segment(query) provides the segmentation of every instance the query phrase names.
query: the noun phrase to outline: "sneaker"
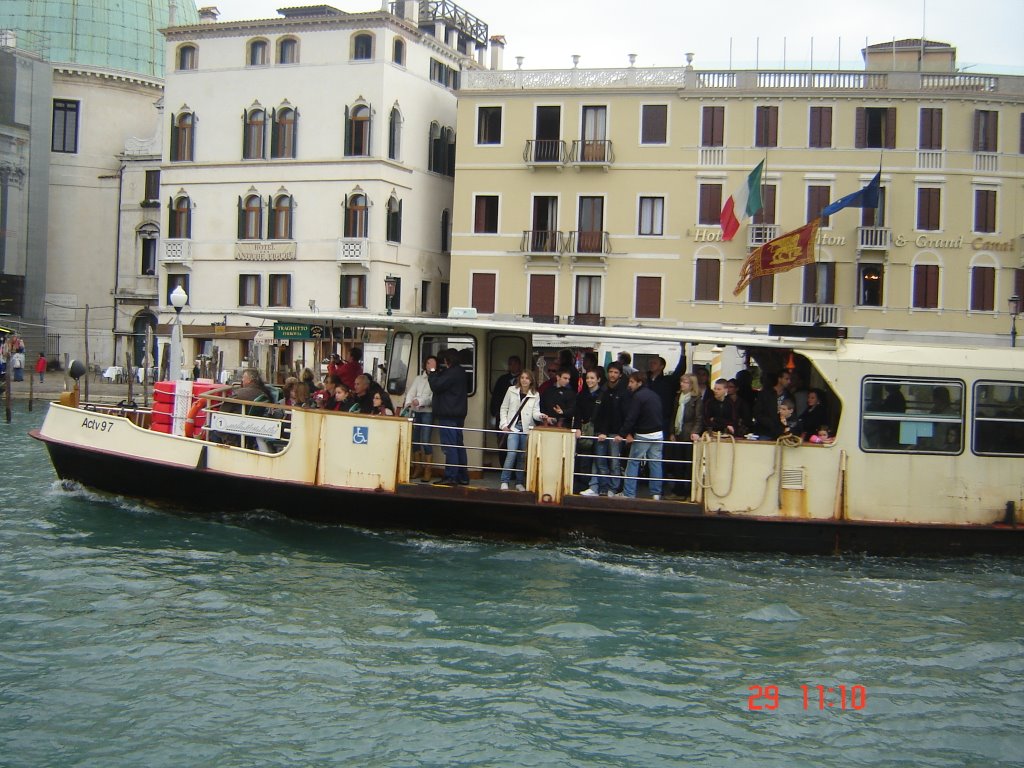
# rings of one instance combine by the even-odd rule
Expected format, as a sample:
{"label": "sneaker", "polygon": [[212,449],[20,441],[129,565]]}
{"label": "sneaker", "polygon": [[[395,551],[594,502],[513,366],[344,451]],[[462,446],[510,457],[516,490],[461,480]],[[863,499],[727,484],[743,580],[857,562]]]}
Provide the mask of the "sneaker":
{"label": "sneaker", "polygon": [[655,501],[660,501],[662,497],[660,494],[653,494],[651,498]]}
{"label": "sneaker", "polygon": [[520,492],[524,492],[526,491],[526,487],[522,484],[516,484],[515,489]]}
{"label": "sneaker", "polygon": [[593,496],[598,495],[596,491],[589,487],[581,491],[579,495],[586,496]]}
{"label": "sneaker", "polygon": [[621,494],[611,490],[608,490],[606,495],[608,496],[606,497],[615,497],[621,495]]}
{"label": "sneaker", "polygon": [[500,490],[504,491],[508,491],[510,488],[509,483],[505,482],[502,482],[500,486]]}

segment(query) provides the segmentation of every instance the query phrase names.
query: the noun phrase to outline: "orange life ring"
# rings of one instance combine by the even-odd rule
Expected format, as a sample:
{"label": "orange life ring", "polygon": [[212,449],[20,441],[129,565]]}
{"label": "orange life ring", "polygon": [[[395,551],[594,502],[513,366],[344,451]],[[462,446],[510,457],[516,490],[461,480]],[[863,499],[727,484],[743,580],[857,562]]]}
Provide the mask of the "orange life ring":
{"label": "orange life ring", "polygon": [[190,438],[194,436],[195,430],[195,423],[197,415],[208,405],[208,401],[204,398],[199,398],[192,406],[186,418],[184,425],[184,436]]}

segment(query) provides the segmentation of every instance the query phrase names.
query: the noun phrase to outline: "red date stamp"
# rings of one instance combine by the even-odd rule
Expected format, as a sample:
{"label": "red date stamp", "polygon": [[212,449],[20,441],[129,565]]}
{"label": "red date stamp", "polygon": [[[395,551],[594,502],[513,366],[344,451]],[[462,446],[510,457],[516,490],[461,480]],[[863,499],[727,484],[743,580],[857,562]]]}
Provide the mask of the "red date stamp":
{"label": "red date stamp", "polygon": [[[813,686],[804,684],[800,686],[803,710],[815,710],[823,711],[827,709],[852,710],[857,711],[864,710],[867,705],[867,688],[862,685],[837,685],[829,687],[822,685]],[[752,685],[747,688],[750,693],[747,700],[748,711],[774,711],[779,708],[782,695],[778,685]]]}

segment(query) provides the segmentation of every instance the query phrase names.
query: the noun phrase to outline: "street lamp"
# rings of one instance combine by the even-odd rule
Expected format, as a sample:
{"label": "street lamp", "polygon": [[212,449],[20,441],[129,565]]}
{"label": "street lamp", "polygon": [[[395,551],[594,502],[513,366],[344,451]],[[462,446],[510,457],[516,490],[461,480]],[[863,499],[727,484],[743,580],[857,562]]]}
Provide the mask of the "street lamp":
{"label": "street lamp", "polygon": [[182,309],[188,301],[188,295],[180,284],[170,293],[170,301],[176,313],[175,324],[170,354],[169,369],[169,379],[176,380],[180,378],[181,374],[183,355],[183,337],[180,316]]}
{"label": "street lamp", "polygon": [[398,278],[389,274],[385,279],[386,309],[386,313],[388,316],[392,316],[392,302],[396,293],[397,288]]}
{"label": "street lamp", "polygon": [[1021,307],[1022,299],[1020,295],[1014,294],[1008,300],[1008,306],[1011,319],[1011,346],[1015,348],[1017,335],[1016,322],[1017,318],[1021,313]]}

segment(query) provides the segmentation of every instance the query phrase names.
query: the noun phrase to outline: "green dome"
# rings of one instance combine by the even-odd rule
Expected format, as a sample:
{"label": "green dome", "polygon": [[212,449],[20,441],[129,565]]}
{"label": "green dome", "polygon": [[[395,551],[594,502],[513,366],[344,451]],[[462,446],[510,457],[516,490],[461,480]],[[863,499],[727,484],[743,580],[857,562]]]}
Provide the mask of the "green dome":
{"label": "green dome", "polygon": [[164,40],[159,30],[168,26],[170,5],[176,5],[174,24],[181,25],[198,23],[198,14],[194,0],[3,0],[0,4],[0,30],[12,30],[17,37],[17,47],[37,54],[48,61],[125,71],[150,77],[162,78],[164,74]]}

